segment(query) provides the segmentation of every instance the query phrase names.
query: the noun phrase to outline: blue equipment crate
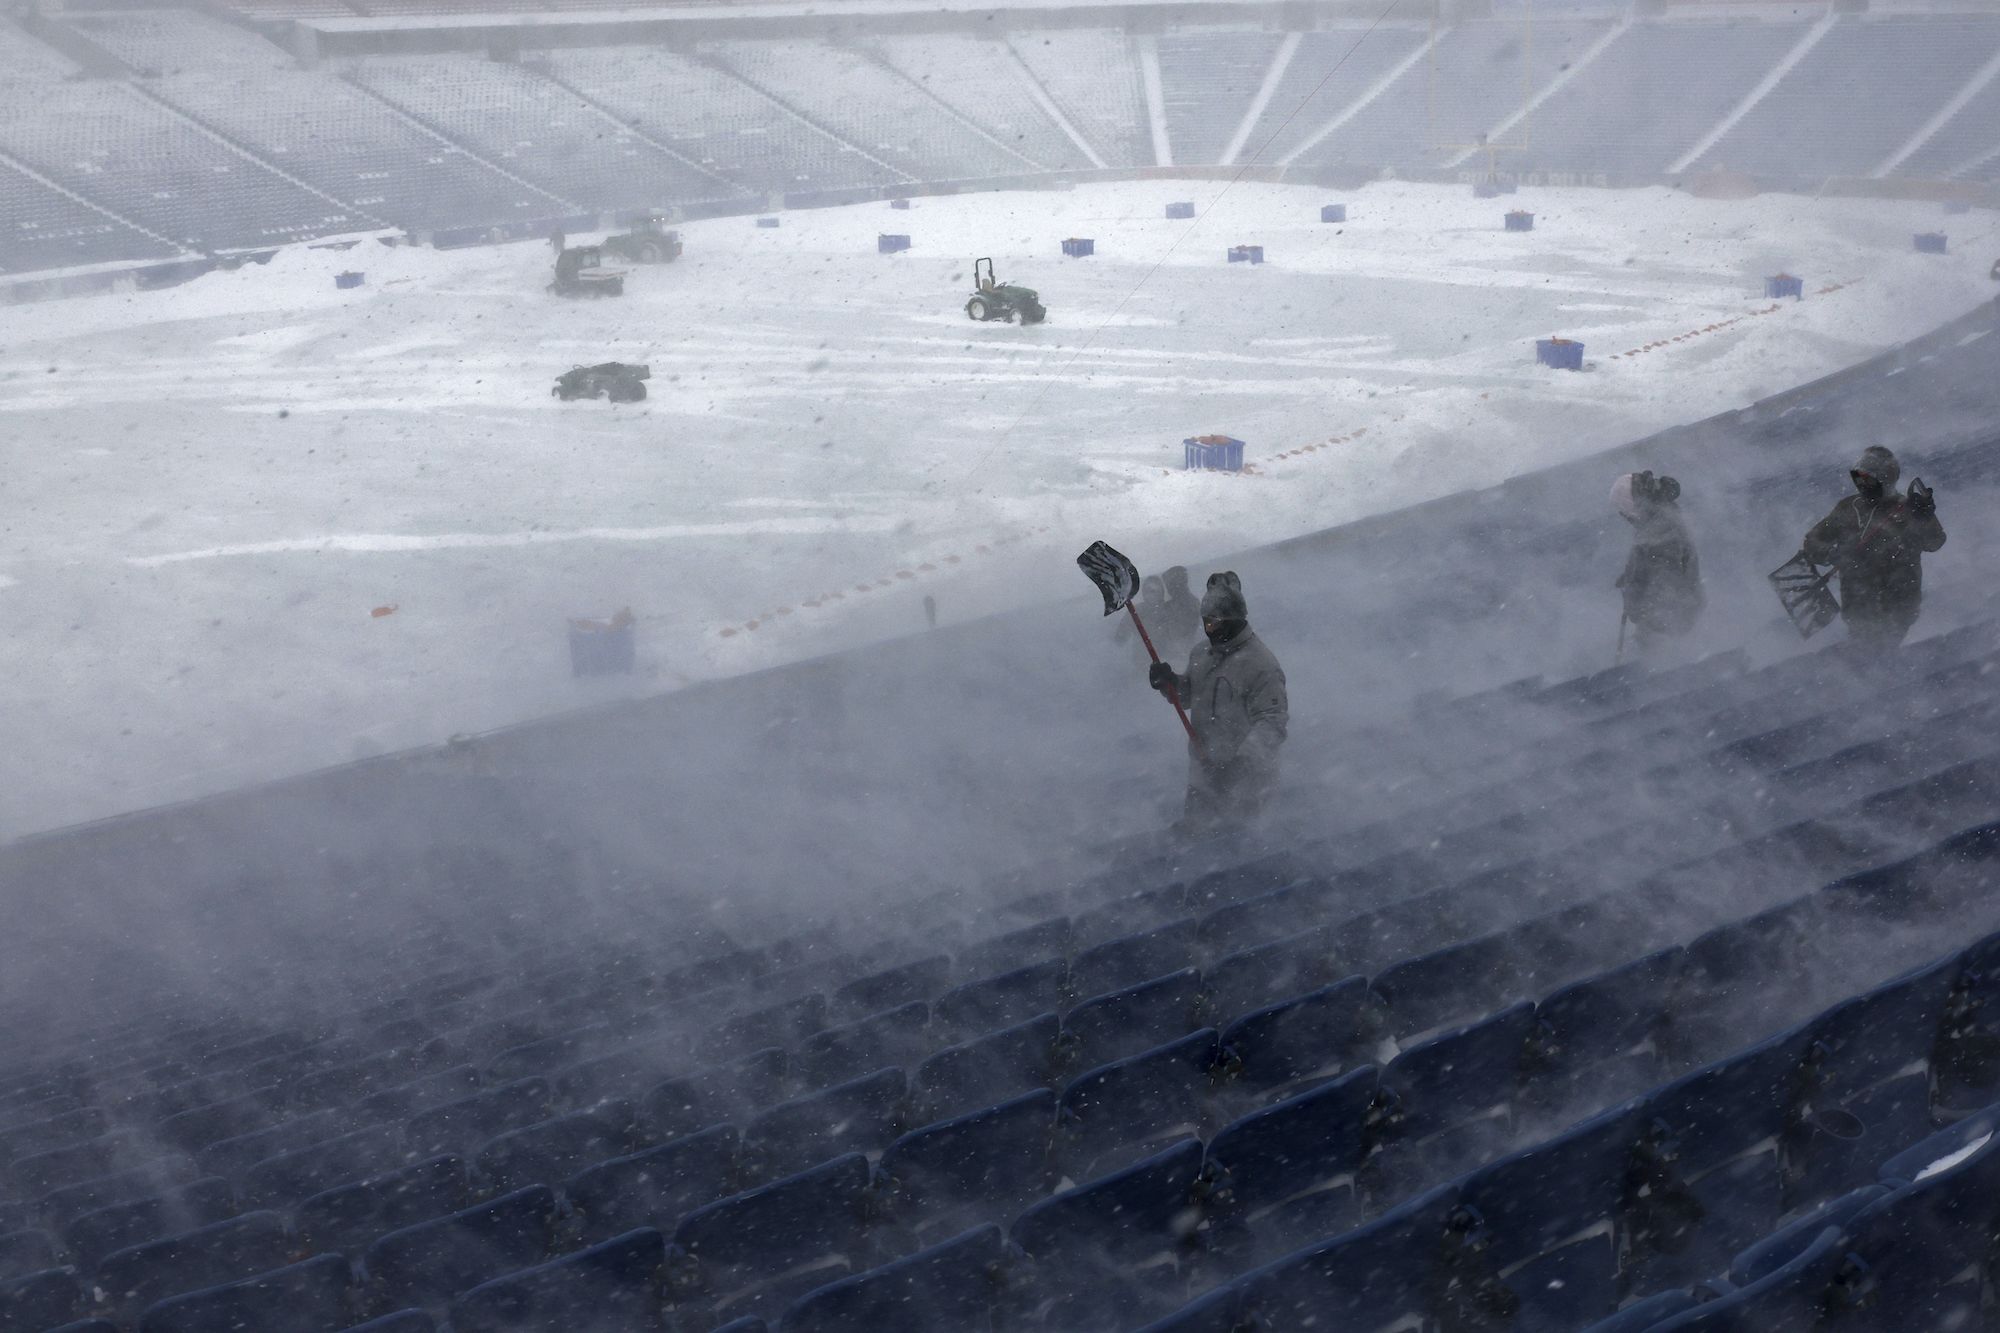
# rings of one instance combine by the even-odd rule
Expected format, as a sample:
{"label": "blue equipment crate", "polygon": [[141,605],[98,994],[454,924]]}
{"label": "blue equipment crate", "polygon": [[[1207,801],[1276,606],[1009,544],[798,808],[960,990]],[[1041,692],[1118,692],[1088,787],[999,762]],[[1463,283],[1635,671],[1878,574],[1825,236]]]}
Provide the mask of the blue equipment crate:
{"label": "blue equipment crate", "polygon": [[1536,341],[1536,356],[1538,363],[1555,369],[1581,371],[1583,367],[1584,344],[1560,337]]}
{"label": "blue equipment crate", "polygon": [[1803,293],[1803,279],[1787,274],[1780,274],[1766,278],[1766,297],[1773,299],[1780,299],[1787,297],[1802,299]]}
{"label": "blue equipment crate", "polygon": [[1264,262],[1264,254],[1262,245],[1241,245],[1229,247],[1228,263],[1245,262],[1252,264],[1260,264]]}
{"label": "blue equipment crate", "polygon": [[362,286],[365,280],[365,274],[355,271],[349,271],[336,274],[335,281],[337,289],[350,289]]}
{"label": "blue equipment crate", "polygon": [[911,241],[908,234],[878,234],[878,253],[891,254],[906,251],[911,248]]}
{"label": "blue equipment crate", "polygon": [[571,618],[568,623],[568,640],[573,676],[631,673],[635,660],[633,621],[629,613],[622,612],[608,621]]}
{"label": "blue equipment crate", "polygon": [[1243,466],[1244,442],[1230,437],[1211,435],[1184,439],[1184,470],[1217,470],[1240,472]]}
{"label": "blue equipment crate", "polygon": [[1947,236],[1943,233],[1917,233],[1914,238],[1915,249],[1921,253],[1943,254],[1947,252]]}
{"label": "blue equipment crate", "polygon": [[910,200],[906,198],[896,198],[891,200],[889,205],[892,209],[901,210],[909,210],[911,206]]}
{"label": "blue equipment crate", "polygon": [[1193,203],[1188,201],[1168,203],[1165,208],[1165,216],[1169,219],[1191,219],[1195,217],[1195,207]]}
{"label": "blue equipment crate", "polygon": [[775,216],[761,216],[756,219],[755,225],[759,228],[774,229],[780,227],[780,219]]}
{"label": "blue equipment crate", "polygon": [[1512,232],[1528,232],[1533,230],[1535,217],[1533,213],[1522,210],[1512,210],[1505,214],[1505,230]]}
{"label": "blue equipment crate", "polygon": [[1346,221],[1346,210],[1344,205],[1336,204],[1322,205],[1320,212],[1320,219],[1322,223],[1341,223]]}
{"label": "blue equipment crate", "polygon": [[1062,241],[1062,252],[1065,256],[1074,257],[1086,257],[1094,254],[1094,239],[1088,238],[1068,238]]}

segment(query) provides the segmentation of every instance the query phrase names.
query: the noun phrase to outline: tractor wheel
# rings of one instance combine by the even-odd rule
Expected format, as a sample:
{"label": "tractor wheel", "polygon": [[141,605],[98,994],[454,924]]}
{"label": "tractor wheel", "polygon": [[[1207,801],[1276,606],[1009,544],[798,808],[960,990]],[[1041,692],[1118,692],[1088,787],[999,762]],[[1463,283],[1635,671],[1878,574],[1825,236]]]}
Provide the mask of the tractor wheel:
{"label": "tractor wheel", "polygon": [[661,261],[662,252],[659,246],[652,242],[646,242],[639,247],[636,256],[639,261],[645,263],[656,263]]}
{"label": "tractor wheel", "polygon": [[968,301],[965,308],[968,316],[973,320],[984,322],[989,318],[989,311],[986,303],[982,298],[976,297]]}

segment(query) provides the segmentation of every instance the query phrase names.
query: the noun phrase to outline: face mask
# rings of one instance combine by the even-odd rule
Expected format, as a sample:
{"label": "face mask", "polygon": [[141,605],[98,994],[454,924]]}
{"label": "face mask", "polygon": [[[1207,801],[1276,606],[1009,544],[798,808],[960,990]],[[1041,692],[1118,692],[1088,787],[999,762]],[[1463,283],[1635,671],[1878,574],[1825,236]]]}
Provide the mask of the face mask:
{"label": "face mask", "polygon": [[1883,495],[1884,486],[1880,480],[1864,472],[1855,470],[1849,473],[1857,490],[1863,497],[1873,500]]}
{"label": "face mask", "polygon": [[1204,629],[1211,644],[1218,646],[1228,643],[1247,627],[1247,621],[1238,619],[1204,620]]}

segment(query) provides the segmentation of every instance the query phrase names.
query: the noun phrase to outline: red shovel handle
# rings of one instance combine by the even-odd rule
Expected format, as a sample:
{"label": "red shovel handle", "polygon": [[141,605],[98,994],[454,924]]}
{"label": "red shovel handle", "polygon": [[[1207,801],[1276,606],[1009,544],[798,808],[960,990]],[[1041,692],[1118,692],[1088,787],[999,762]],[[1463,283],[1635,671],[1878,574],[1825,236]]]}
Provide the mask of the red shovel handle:
{"label": "red shovel handle", "polygon": [[[1206,757],[1205,747],[1196,733],[1178,697],[1177,687],[1171,682],[1165,692],[1191,742],[1205,761]],[[1158,663],[1162,661],[1133,604],[1127,601],[1126,608],[1153,662]]]}

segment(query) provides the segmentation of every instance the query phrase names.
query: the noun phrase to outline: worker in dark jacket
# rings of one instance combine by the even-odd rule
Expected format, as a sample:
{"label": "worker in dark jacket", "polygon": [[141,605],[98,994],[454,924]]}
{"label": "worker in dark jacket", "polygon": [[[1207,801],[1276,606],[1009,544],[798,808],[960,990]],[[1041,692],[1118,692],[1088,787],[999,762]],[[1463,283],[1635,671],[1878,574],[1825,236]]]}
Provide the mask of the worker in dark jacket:
{"label": "worker in dark jacket", "polygon": [[1705,604],[1698,559],[1677,503],[1681,485],[1673,478],[1645,471],[1623,475],[1614,482],[1611,494],[1614,507],[1633,527],[1633,544],[1616,586],[1622,592],[1624,617],[1636,630],[1638,649],[1643,653],[1691,630]]}
{"label": "worker in dark jacket", "polygon": [[1870,446],[1850,473],[1857,494],[1841,500],[1806,536],[1801,550],[1815,565],[1831,565],[1839,579],[1843,618],[1853,640],[1882,649],[1899,645],[1919,616],[1922,594],[1921,555],[1941,549],[1947,537],[1936,515],[1934,493],[1916,478],[1906,495],[1896,490],[1901,468],[1893,453],[1883,446]]}
{"label": "worker in dark jacket", "polygon": [[1165,570],[1163,576],[1164,600],[1149,623],[1161,656],[1169,662],[1180,660],[1201,636],[1200,600],[1190,590],[1188,569],[1177,564]]}
{"label": "worker in dark jacket", "polygon": [[1200,606],[1205,641],[1193,646],[1186,674],[1178,674],[1165,662],[1151,664],[1148,683],[1163,693],[1172,690],[1188,713],[1194,729],[1182,828],[1199,833],[1242,823],[1257,814],[1277,782],[1279,753],[1288,727],[1288,697],[1285,676],[1274,655],[1249,628],[1246,602],[1235,572],[1212,574]]}

